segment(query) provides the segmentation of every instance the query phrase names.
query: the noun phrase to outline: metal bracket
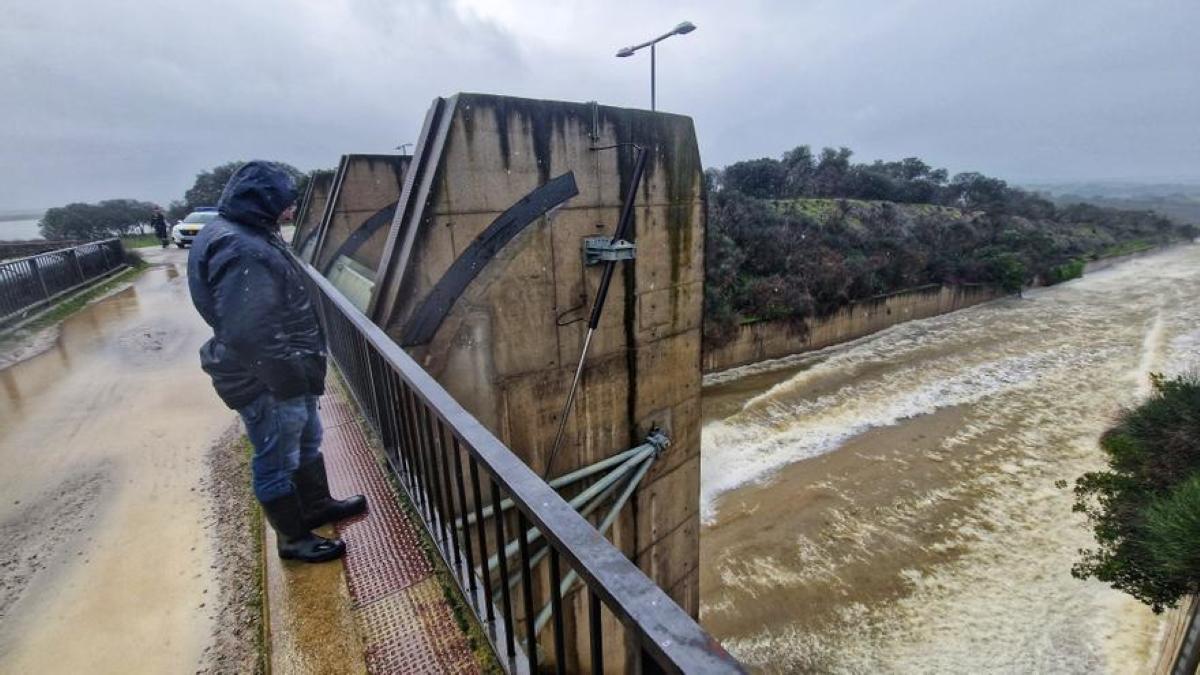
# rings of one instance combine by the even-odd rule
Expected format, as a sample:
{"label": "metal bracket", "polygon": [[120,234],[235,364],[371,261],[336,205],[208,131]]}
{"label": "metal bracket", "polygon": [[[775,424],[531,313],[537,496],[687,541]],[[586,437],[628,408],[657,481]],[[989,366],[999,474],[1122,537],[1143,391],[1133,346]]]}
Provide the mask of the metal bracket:
{"label": "metal bracket", "polygon": [[591,118],[591,129],[589,135],[593,147],[600,138],[599,125],[598,101],[589,101],[588,104],[590,106]]}
{"label": "metal bracket", "polygon": [[653,446],[656,450],[656,456],[664,451],[670,445],[671,441],[667,434],[659,428],[655,427],[650,432],[645,439],[645,443]]}
{"label": "metal bracket", "polygon": [[621,239],[614,242],[607,237],[602,235],[584,238],[583,248],[585,265],[590,266],[605,262],[614,261],[632,260],[636,258],[636,243]]}

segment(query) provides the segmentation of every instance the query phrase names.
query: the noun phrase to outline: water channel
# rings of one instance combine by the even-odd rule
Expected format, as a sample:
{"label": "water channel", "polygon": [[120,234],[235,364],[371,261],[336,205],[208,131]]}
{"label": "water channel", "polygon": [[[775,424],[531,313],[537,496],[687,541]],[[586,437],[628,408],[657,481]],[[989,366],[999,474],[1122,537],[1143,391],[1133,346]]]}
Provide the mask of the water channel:
{"label": "water channel", "polygon": [[903,324],[857,341],[764,367],[749,367],[711,377],[704,394],[701,563],[702,623],[749,667],[766,672],[1125,672],[1145,670],[1155,657],[1164,621],[1134,601],[1098,582],[1072,579],[1070,566],[1093,541],[1080,516],[1071,512],[1072,493],[1054,484],[1103,466],[1097,440],[1121,408],[1148,394],[1150,372],[1177,373],[1200,364],[1200,246],[1187,246],[1123,263],[1075,281],[934,318]]}

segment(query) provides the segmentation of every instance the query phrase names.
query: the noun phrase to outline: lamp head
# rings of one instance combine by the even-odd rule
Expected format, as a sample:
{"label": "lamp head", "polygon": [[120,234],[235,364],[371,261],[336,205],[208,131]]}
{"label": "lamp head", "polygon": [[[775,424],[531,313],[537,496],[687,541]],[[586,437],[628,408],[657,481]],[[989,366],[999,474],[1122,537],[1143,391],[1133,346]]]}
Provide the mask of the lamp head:
{"label": "lamp head", "polygon": [[689,21],[683,21],[674,28],[673,33],[680,35],[683,35],[691,32],[695,30],[696,26]]}
{"label": "lamp head", "polygon": [[628,57],[633,55],[635,51],[632,47],[624,47],[619,50],[616,54],[617,57]]}

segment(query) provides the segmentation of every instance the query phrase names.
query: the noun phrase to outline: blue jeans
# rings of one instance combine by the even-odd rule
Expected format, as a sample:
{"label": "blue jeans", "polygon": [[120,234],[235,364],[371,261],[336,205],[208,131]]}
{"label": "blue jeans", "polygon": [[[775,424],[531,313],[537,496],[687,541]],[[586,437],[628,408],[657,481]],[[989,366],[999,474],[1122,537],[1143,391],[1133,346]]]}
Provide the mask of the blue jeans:
{"label": "blue jeans", "polygon": [[280,400],[268,392],[261,395],[248,405],[238,410],[254,449],[251,465],[253,487],[256,498],[261,502],[267,502],[294,492],[292,477],[298,467],[321,457],[320,448],[323,432],[318,413],[316,396],[302,396]]}

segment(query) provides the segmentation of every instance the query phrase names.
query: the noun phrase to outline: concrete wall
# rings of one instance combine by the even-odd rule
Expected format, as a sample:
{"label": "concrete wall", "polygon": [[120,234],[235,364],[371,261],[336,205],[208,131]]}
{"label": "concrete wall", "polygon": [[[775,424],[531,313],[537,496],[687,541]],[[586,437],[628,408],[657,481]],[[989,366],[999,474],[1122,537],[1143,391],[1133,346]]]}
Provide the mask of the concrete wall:
{"label": "concrete wall", "polygon": [[1197,643],[1200,626],[1197,617],[1200,613],[1200,599],[1195,595],[1188,595],[1181,600],[1178,606],[1166,610],[1165,628],[1156,653],[1153,656],[1152,669],[1148,671],[1154,675],[1171,675],[1174,671],[1177,661],[1180,662],[1180,672],[1188,672],[1182,665],[1196,662],[1200,647]]}
{"label": "concrete wall", "polygon": [[703,357],[704,372],[712,372],[825,347],[858,338],[905,321],[943,314],[1003,296],[1004,292],[985,286],[949,286],[931,285],[850,304],[829,317],[817,319],[763,321],[741,326],[735,338],[723,346],[705,350]]}
{"label": "concrete wall", "polygon": [[[400,195],[406,169],[410,160],[409,156],[373,154],[344,155],[333,183],[331,204],[326,208],[318,236],[318,241],[313,258],[315,267],[323,272],[329,269],[338,253],[339,248],[373,216],[393,207]],[[373,272],[377,268],[388,233],[388,226],[380,228],[349,257]]]}
{"label": "concrete wall", "polygon": [[[413,176],[404,190],[384,264],[390,277],[376,287],[372,317],[398,340],[409,315],[467,246],[506,209],[550,179],[572,170],[580,193],[562,207],[533,223],[506,245],[461,295],[431,341],[409,350],[450,392],[538,473],[543,471],[585,334],[587,313],[602,271],[582,264],[581,243],[586,236],[613,233],[632,168],[632,148],[594,150],[590,148],[637,142],[653,149],[644,180],[637,190],[634,229],[639,251],[635,262],[619,264],[553,474],[558,475],[610,456],[641,442],[653,426],[665,429],[673,439],[617,522],[611,540],[694,617],[698,612],[699,397],[704,225],[702,170],[692,121],[687,117],[637,110],[461,93],[434,106],[414,155]],[[622,632],[610,616],[605,632],[613,663],[621,663],[615,647]],[[573,657],[586,652],[586,645],[571,645]],[[581,612],[581,593],[570,601]]]}
{"label": "concrete wall", "polygon": [[[304,221],[310,221],[318,206],[323,206],[321,217],[312,234],[299,247],[300,256],[322,273],[359,309],[366,310],[372,291],[376,272],[388,235],[389,227],[410,160],[410,156],[379,154],[354,154],[343,156],[333,177],[322,184],[313,183],[314,187],[305,198]],[[353,239],[345,252],[342,246]]]}
{"label": "concrete wall", "polygon": [[315,235],[319,229],[323,219],[335,173],[331,171],[318,171],[313,174],[296,214],[296,228],[292,237],[293,246],[302,259],[311,262],[317,239]]}

